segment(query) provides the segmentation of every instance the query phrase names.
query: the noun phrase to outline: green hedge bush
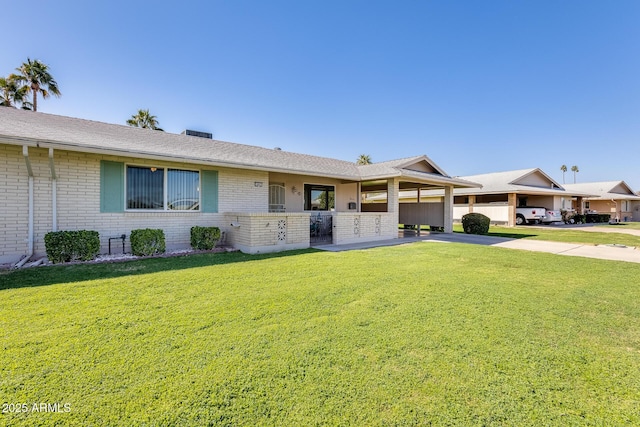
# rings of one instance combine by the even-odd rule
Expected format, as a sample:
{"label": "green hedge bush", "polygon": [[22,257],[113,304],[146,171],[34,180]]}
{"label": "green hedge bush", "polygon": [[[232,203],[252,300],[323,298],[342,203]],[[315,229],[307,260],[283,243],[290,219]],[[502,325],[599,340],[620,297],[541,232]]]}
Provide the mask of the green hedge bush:
{"label": "green hedge bush", "polygon": [[463,228],[465,233],[470,234],[481,234],[483,235],[488,233],[490,224],[490,218],[482,214],[478,213],[471,213],[465,214],[462,218],[462,222]]}
{"label": "green hedge bush", "polygon": [[606,223],[610,221],[610,219],[611,215],[609,214],[587,213],[589,214],[586,214],[586,222],[589,223]]}
{"label": "green hedge bush", "polygon": [[68,262],[74,260],[81,260],[86,261],[94,259],[98,255],[100,248],[100,241],[98,231],[82,230],[77,231],[59,231],[47,233],[44,238],[47,257],[51,262],[56,263]]}
{"label": "green hedge bush", "polygon": [[137,256],[148,256],[163,253],[166,251],[165,236],[162,229],[136,229],[131,231],[130,238],[132,253]]}
{"label": "green hedge bush", "polygon": [[220,238],[221,233],[219,227],[207,227],[195,226],[191,228],[191,245],[193,249],[200,250],[209,250],[213,249]]}

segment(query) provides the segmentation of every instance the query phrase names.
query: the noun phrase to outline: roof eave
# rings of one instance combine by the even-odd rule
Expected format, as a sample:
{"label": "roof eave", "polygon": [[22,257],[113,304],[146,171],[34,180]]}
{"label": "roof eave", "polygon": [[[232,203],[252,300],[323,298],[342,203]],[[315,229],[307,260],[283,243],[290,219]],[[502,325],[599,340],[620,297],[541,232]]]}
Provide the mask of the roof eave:
{"label": "roof eave", "polygon": [[30,147],[45,148],[49,148],[86,153],[125,157],[130,157],[161,161],[177,162],[235,169],[243,169],[311,176],[330,178],[356,182],[360,180],[359,176],[353,175],[335,174],[285,168],[275,168],[239,162],[232,162],[208,160],[187,156],[177,156],[120,149],[106,149],[101,147],[87,146],[50,140],[40,139],[24,138],[0,135],[0,141],[15,145],[22,145]]}

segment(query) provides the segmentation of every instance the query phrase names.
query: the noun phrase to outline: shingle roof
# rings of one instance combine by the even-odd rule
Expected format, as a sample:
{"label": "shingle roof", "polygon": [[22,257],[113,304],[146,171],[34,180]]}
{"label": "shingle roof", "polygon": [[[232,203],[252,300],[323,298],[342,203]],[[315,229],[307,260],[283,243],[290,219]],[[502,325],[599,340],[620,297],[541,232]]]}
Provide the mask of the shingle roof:
{"label": "shingle roof", "polygon": [[[88,120],[21,110],[5,107],[0,109],[0,141],[14,144],[37,145],[75,151],[102,153],[144,158],[151,158],[228,167],[310,175],[357,181],[407,176],[418,180],[452,184],[458,186],[474,185],[448,176],[426,156],[422,155],[361,166],[351,162],[325,157],[315,156],[260,147],[195,137]],[[402,167],[424,160],[438,173],[407,171]]]}
{"label": "shingle roof", "polygon": [[[466,194],[486,194],[507,193],[512,192],[534,194],[566,194],[566,192],[553,180],[539,168],[529,168],[525,169],[476,175],[460,177],[462,178],[482,184],[482,188],[472,189],[463,192]],[[517,182],[532,174],[539,174],[548,180],[550,187],[545,187],[521,184]]]}
{"label": "shingle roof", "polygon": [[[640,200],[640,199],[624,181],[603,181],[601,182],[580,183],[572,184],[564,184],[567,190],[584,192],[593,195],[590,199],[605,199],[609,200],[613,199],[622,200]],[[624,194],[615,192],[616,186],[626,190],[627,190]]]}
{"label": "shingle roof", "polygon": [[294,172],[350,179],[359,179],[358,167],[354,163],[330,158],[302,154],[247,145],[207,139],[87,120],[20,110],[5,107],[0,110],[0,139],[9,139],[23,141],[34,141],[53,144],[57,147],[78,151],[101,152],[110,152],[139,157],[157,157],[180,161],[223,166]]}
{"label": "shingle roof", "polygon": [[[570,197],[575,196],[585,197],[593,193],[584,193],[577,190],[567,191],[539,168],[530,168],[525,169],[491,173],[459,177],[459,179],[474,182],[481,184],[481,188],[460,188],[454,189],[454,195],[462,195],[460,196],[513,193],[536,195],[549,195]],[[523,183],[526,178],[532,175],[538,175],[548,182],[548,187],[527,184]],[[422,193],[424,195],[441,195],[442,190],[429,190]],[[408,192],[403,195],[406,197],[415,197],[415,193]]]}

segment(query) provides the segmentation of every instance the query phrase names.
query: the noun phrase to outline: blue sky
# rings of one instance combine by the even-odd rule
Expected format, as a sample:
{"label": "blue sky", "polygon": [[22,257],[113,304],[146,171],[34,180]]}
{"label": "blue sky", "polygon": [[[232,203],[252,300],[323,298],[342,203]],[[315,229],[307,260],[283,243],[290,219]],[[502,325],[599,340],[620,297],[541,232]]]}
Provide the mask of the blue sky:
{"label": "blue sky", "polygon": [[[64,96],[39,102],[39,111],[122,124],[140,108],[150,109],[166,131],[178,133],[187,128],[212,132],[217,139],[355,161],[359,154],[369,154],[374,162],[421,154],[429,156],[450,175],[459,176],[533,167],[539,167],[562,184],[561,164],[579,166],[578,181],[623,180],[640,191],[640,2],[636,0],[596,1],[505,1],[410,1],[302,0],[169,2],[112,0],[107,2],[33,0],[27,13],[21,1],[3,4],[3,16],[24,16],[3,21],[4,44],[0,52],[0,74],[7,75],[30,56],[49,64]],[[573,174],[567,173],[566,182],[573,182]]]}

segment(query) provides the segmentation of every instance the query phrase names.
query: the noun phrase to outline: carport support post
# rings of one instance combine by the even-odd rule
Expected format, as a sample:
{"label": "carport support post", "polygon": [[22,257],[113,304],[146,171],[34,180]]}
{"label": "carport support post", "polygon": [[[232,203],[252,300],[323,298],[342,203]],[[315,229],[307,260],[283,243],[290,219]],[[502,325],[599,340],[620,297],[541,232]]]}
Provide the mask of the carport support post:
{"label": "carport support post", "polygon": [[511,227],[515,226],[516,215],[517,195],[516,193],[509,193],[508,196],[508,226]]}
{"label": "carport support post", "polygon": [[579,196],[577,196],[576,201],[576,208],[577,214],[582,215],[583,213],[583,198]]}
{"label": "carport support post", "polygon": [[[416,195],[417,197],[416,202],[419,206],[420,202],[421,196],[421,191],[420,187],[417,187],[416,190]],[[417,234],[419,237],[421,229],[421,224],[417,224]],[[426,225],[428,225],[427,223]]]}
{"label": "carport support post", "polygon": [[468,211],[469,213],[473,213],[474,209],[474,205],[476,201],[476,196],[474,195],[470,195],[468,198]]}
{"label": "carport support post", "polygon": [[452,186],[445,186],[444,191],[444,233],[453,233],[453,205],[454,199]]}
{"label": "carport support post", "polygon": [[395,225],[399,223],[399,181],[396,179],[387,179],[387,213],[393,213],[395,217],[394,221]]}

